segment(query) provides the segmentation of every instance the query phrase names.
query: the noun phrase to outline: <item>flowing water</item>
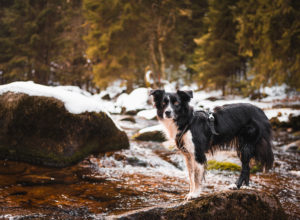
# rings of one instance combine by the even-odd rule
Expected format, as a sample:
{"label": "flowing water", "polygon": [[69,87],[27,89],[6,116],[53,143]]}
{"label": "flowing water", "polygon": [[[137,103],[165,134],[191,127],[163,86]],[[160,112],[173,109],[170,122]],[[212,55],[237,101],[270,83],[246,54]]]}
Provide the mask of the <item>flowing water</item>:
{"label": "flowing water", "polygon": [[[130,149],[112,153],[108,153],[94,157],[90,157],[75,166],[59,169],[34,166],[25,163],[8,161],[0,161],[0,219],[38,219],[42,218],[53,219],[101,219],[107,216],[150,206],[182,201],[189,190],[187,173],[182,156],[174,150],[168,150],[159,143],[151,142],[139,142],[131,140]],[[290,218],[300,218],[300,162],[299,153],[293,152],[289,153],[282,150],[282,145],[299,137],[291,137],[284,132],[276,135],[275,165],[271,172],[251,174],[250,188],[273,193],[277,195]],[[203,194],[225,190],[238,179],[239,172],[210,170],[206,174],[206,179],[203,185]],[[120,122],[121,127],[127,132],[130,138],[138,129],[159,123],[155,121],[144,120],[136,117],[136,123],[125,121]],[[241,164],[234,151],[223,151],[214,154],[214,158],[219,161],[228,161]],[[114,116],[117,121],[122,116]]]}

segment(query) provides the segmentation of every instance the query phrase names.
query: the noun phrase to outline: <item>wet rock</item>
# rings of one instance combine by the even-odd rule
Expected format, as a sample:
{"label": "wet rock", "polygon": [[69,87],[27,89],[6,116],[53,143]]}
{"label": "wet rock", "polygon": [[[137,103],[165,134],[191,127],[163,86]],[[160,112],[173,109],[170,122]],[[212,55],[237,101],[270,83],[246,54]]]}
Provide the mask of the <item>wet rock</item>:
{"label": "wet rock", "polygon": [[131,165],[134,166],[138,166],[147,167],[148,163],[147,165],[147,162],[141,160],[135,157],[129,157],[131,158],[127,158],[127,162]]}
{"label": "wet rock", "polygon": [[22,177],[18,180],[17,179],[17,184],[20,184],[24,186],[28,186],[43,185],[62,183],[59,181],[58,181],[53,177],[47,176],[31,175],[27,175]]}
{"label": "wet rock", "polygon": [[133,139],[143,141],[147,141],[162,142],[166,141],[166,140],[165,136],[162,131],[148,131],[146,132],[138,133],[133,136]]}
{"label": "wet rock", "polygon": [[153,126],[142,129],[134,135],[133,136],[132,138],[135,140],[146,141],[163,142],[167,140],[164,132],[163,129],[162,125],[155,125],[157,126]]}
{"label": "wet rock", "polygon": [[265,93],[257,92],[255,92],[250,95],[250,100],[258,100],[256,99],[260,100],[269,96]]}
{"label": "wet rock", "polygon": [[106,178],[102,176],[94,174],[91,174],[87,175],[83,175],[81,176],[82,180],[94,183],[101,183],[106,181]]}
{"label": "wet rock", "polygon": [[300,140],[296,140],[298,141],[295,141],[289,144],[284,147],[285,151],[290,152],[299,152],[300,154]]}
{"label": "wet rock", "polygon": [[289,115],[288,119],[290,120],[286,121],[281,121],[277,118],[279,117],[274,117],[270,119],[271,124],[273,128],[291,128],[295,131],[299,131],[300,129],[300,115],[297,116]]}
{"label": "wet rock", "polygon": [[128,121],[134,123],[136,122],[135,118],[130,116],[126,116],[128,117],[124,117],[120,120],[123,121]]}
{"label": "wet rock", "polygon": [[111,99],[111,98],[109,94],[107,94],[101,97],[103,100],[107,100],[110,101]]}
{"label": "wet rock", "polygon": [[222,100],[224,98],[220,97],[211,96],[205,99],[213,102],[218,100]]}
{"label": "wet rock", "polygon": [[90,154],[96,154],[103,152],[118,150],[128,148],[129,144],[127,136],[124,132],[119,130],[115,125],[111,118],[103,112],[97,113],[91,113],[87,112],[80,114],[72,114],[65,109],[64,103],[54,98],[35,96],[29,96],[25,94],[8,92],[0,96],[0,159],[6,159],[29,162],[35,164],[57,167],[65,167],[76,163],[82,160]]}
{"label": "wet rock", "polygon": [[133,116],[137,115],[138,112],[142,110],[132,110],[126,111],[126,109],[124,114]]}
{"label": "wet rock", "polygon": [[154,207],[135,211],[116,216],[111,216],[111,219],[141,219],[145,220],[150,219],[242,219],[279,219],[277,220],[288,219],[279,201],[276,196],[268,193],[251,190],[236,190],[234,191],[228,191],[210,194],[201,197],[187,202],[174,204],[165,206]]}

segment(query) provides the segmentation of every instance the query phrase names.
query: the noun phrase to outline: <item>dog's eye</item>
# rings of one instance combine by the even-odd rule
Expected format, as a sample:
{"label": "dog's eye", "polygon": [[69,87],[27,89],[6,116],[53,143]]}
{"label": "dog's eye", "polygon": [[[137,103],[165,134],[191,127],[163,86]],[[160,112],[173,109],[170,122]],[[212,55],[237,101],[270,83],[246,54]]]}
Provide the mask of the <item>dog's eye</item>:
{"label": "dog's eye", "polygon": [[173,103],[175,104],[173,105],[178,106],[179,104],[179,102],[177,101]]}

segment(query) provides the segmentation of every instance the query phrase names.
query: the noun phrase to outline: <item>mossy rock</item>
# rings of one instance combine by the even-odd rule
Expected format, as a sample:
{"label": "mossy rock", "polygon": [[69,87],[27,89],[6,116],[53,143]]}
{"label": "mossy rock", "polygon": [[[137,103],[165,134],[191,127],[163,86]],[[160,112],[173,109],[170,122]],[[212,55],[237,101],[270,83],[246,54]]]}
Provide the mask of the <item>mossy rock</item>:
{"label": "mossy rock", "polygon": [[110,219],[120,219],[124,220],[131,219],[143,220],[158,219],[171,220],[175,219],[180,220],[204,219],[211,220],[217,219],[221,220],[230,219],[255,219],[259,220],[266,219],[279,219],[277,220],[288,219],[278,199],[275,195],[252,190],[235,190],[233,191],[229,191],[221,192],[205,195],[193,200],[186,202],[148,208],[127,213],[117,216],[111,216]]}
{"label": "mossy rock", "polygon": [[131,137],[135,140],[144,141],[150,141],[159,142],[163,142],[167,140],[163,132],[161,131],[148,131],[146,132],[138,133],[132,136],[134,137]]}
{"label": "mossy rock", "polygon": [[129,142],[126,133],[118,129],[110,117],[105,113],[86,112],[81,114],[72,114],[65,109],[64,103],[54,98],[37,96],[29,96],[25,94],[8,92],[0,96],[0,159],[7,159],[28,162],[47,166],[60,167],[68,166],[76,163],[82,160],[87,156],[91,154],[96,154],[104,152],[129,148]]}
{"label": "mossy rock", "polygon": [[207,169],[209,170],[216,169],[214,170],[219,170],[236,171],[240,171],[241,169],[242,168],[238,165],[234,163],[228,162],[224,162],[224,161],[222,162],[214,160],[209,160],[207,163]]}

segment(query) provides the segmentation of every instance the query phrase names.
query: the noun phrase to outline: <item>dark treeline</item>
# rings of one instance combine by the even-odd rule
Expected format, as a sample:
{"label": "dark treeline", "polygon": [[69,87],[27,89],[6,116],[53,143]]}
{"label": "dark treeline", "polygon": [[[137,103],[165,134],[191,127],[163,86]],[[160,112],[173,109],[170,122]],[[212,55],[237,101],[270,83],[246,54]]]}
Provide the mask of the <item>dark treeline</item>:
{"label": "dark treeline", "polygon": [[47,84],[72,84],[88,89],[104,87],[116,79],[125,79],[129,89],[133,84],[144,85],[145,72],[152,70],[155,86],[159,87],[165,80],[184,79],[187,83],[195,81],[205,88],[215,88],[222,89],[224,93],[242,93],[246,95],[262,86],[285,83],[300,91],[300,0],[184,0],[180,1],[168,0],[0,0],[0,83],[2,84],[18,80],[33,80],[38,83]]}

